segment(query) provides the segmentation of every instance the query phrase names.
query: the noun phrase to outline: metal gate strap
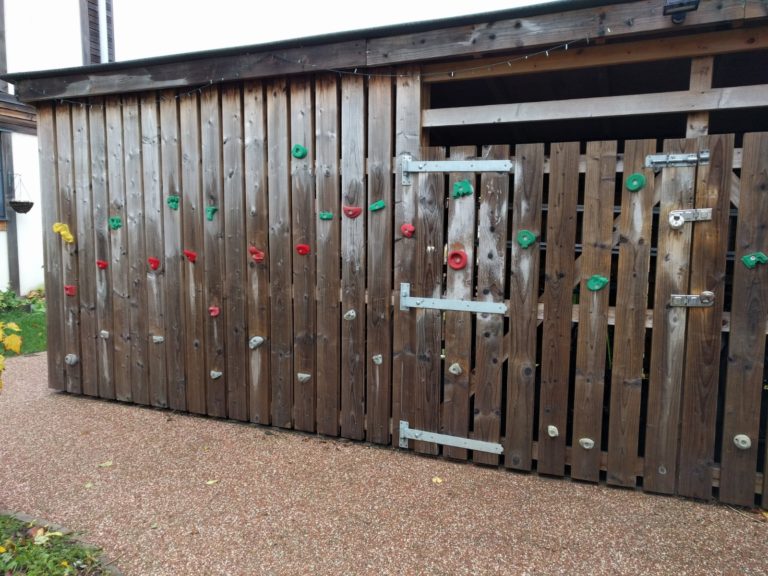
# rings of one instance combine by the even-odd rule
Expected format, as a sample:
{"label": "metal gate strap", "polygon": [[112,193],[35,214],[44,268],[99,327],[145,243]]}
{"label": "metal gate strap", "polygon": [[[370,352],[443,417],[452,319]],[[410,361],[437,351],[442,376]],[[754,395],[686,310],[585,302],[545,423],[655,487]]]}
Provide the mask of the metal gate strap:
{"label": "metal gate strap", "polygon": [[501,444],[453,436],[413,429],[409,428],[409,422],[400,420],[399,448],[408,448],[408,441],[409,439],[435,443],[450,446],[497,454],[503,454],[503,447]]}

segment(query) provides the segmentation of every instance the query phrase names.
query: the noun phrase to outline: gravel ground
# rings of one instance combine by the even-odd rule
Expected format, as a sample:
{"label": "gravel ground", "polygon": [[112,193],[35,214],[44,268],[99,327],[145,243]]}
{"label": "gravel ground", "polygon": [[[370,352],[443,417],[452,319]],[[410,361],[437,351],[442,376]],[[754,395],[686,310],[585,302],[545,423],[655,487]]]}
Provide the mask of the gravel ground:
{"label": "gravel ground", "polygon": [[102,547],[125,575],[386,574],[611,574],[739,575],[768,574],[768,524],[753,512],[618,489],[501,471],[353,443],[55,393],[47,389],[44,354],[9,360],[0,402],[0,508],[30,514],[84,533],[83,539]]}

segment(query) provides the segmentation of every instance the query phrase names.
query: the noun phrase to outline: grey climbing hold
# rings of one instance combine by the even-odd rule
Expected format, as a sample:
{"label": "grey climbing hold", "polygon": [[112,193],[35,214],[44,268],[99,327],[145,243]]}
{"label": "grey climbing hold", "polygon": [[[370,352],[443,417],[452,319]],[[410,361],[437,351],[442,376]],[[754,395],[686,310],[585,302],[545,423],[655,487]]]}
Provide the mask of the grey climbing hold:
{"label": "grey climbing hold", "polygon": [[249,339],[249,347],[252,351],[253,350],[261,346],[264,342],[264,338],[260,336],[255,336]]}
{"label": "grey climbing hold", "polygon": [[585,438],[587,437],[579,439],[579,445],[586,450],[591,450],[594,446],[594,441],[590,438]]}
{"label": "grey climbing hold", "polygon": [[354,310],[349,310],[343,316],[345,320],[350,321],[355,319],[356,317],[356,311]]}
{"label": "grey climbing hold", "polygon": [[375,365],[381,365],[383,362],[383,357],[381,354],[377,354],[373,356],[372,355],[372,360]]}
{"label": "grey climbing hold", "polygon": [[554,438],[559,436],[559,431],[557,427],[553,425],[548,425],[547,428],[547,433],[549,437]]}
{"label": "grey climbing hold", "polygon": [[297,378],[299,382],[304,383],[310,380],[311,378],[311,374],[307,373],[297,373]]}
{"label": "grey climbing hold", "polygon": [[164,342],[164,338],[163,336],[153,335],[152,338],[153,343],[157,344],[162,343]]}
{"label": "grey climbing hold", "polygon": [[214,380],[221,378],[224,372],[212,370],[210,373],[210,377]]}
{"label": "grey climbing hold", "polygon": [[750,448],[752,444],[751,440],[748,435],[743,434],[739,434],[734,437],[734,443],[738,448],[742,450],[746,450]]}
{"label": "grey climbing hold", "polygon": [[73,366],[78,364],[79,360],[76,354],[67,354],[64,359],[65,363],[69,366]]}
{"label": "grey climbing hold", "polygon": [[110,334],[109,333],[109,332],[105,330],[101,330],[99,334],[100,338],[105,340],[109,339]]}
{"label": "grey climbing hold", "polygon": [[462,374],[462,369],[459,363],[454,363],[449,366],[448,371],[452,374],[457,376]]}

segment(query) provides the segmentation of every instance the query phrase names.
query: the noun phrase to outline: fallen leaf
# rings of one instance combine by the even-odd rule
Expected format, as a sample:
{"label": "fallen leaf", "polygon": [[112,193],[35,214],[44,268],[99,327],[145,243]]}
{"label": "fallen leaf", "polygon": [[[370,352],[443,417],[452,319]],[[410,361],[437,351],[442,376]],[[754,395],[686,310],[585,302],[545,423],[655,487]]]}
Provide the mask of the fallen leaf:
{"label": "fallen leaf", "polygon": [[761,512],[765,519],[768,520],[768,511],[764,510],[761,511]]}
{"label": "fallen leaf", "polygon": [[86,482],[84,486],[87,489],[93,488],[94,486],[95,485],[91,482]]}
{"label": "fallen leaf", "polygon": [[17,354],[20,354],[22,342],[22,338],[15,334],[11,334],[6,336],[3,343],[6,350],[10,350]]}
{"label": "fallen leaf", "polygon": [[0,546],[0,554],[2,554],[6,552],[6,548],[2,546]]}
{"label": "fallen leaf", "polygon": [[15,332],[19,332],[22,330],[21,329],[17,323],[13,322],[9,322],[5,324],[5,328],[11,330]]}
{"label": "fallen leaf", "polygon": [[113,461],[112,460],[108,460],[99,464],[98,463],[98,467],[105,468],[110,467],[113,465]]}
{"label": "fallen leaf", "polygon": [[442,484],[444,480],[441,478],[437,476],[436,476],[432,478],[432,482],[435,484]]}
{"label": "fallen leaf", "polygon": [[150,526],[151,529],[157,529],[158,527],[158,526],[157,522],[152,522]]}
{"label": "fallen leaf", "polygon": [[62,532],[58,531],[53,531],[55,532],[48,532],[47,535],[51,537],[62,537],[64,534]]}
{"label": "fallen leaf", "polygon": [[217,479],[210,479],[212,480],[207,480],[205,483],[208,485],[213,485],[219,482],[219,480]]}

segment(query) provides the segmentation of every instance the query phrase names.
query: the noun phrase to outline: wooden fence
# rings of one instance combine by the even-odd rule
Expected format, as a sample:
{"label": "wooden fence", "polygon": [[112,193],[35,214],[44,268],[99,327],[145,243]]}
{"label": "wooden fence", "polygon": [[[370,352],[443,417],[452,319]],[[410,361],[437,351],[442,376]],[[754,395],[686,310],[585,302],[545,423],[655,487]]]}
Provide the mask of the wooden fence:
{"label": "wooden fence", "polygon": [[[414,174],[412,185],[402,185],[395,153],[400,97],[410,89],[386,76],[327,76],[215,86],[187,93],[165,91],[41,105],[39,113],[45,224],[51,387],[70,392],[397,446],[399,421],[421,430],[503,444],[502,456],[416,441],[413,450],[484,464],[624,486],[746,505],[765,492],[765,399],[763,390],[768,278],[760,253],[768,251],[768,134],[716,135],[687,140],[547,143],[421,149],[419,159],[512,159],[512,172]],[[401,281],[417,296],[507,303],[507,315],[399,308]],[[709,163],[652,171],[644,166],[648,154],[708,151]],[[712,220],[670,227],[669,211],[693,207],[714,209]],[[671,294],[697,294],[713,291],[712,307],[670,307]],[[74,243],[52,232],[56,222],[68,225]],[[467,265],[454,269],[448,262],[464,251]]]}

